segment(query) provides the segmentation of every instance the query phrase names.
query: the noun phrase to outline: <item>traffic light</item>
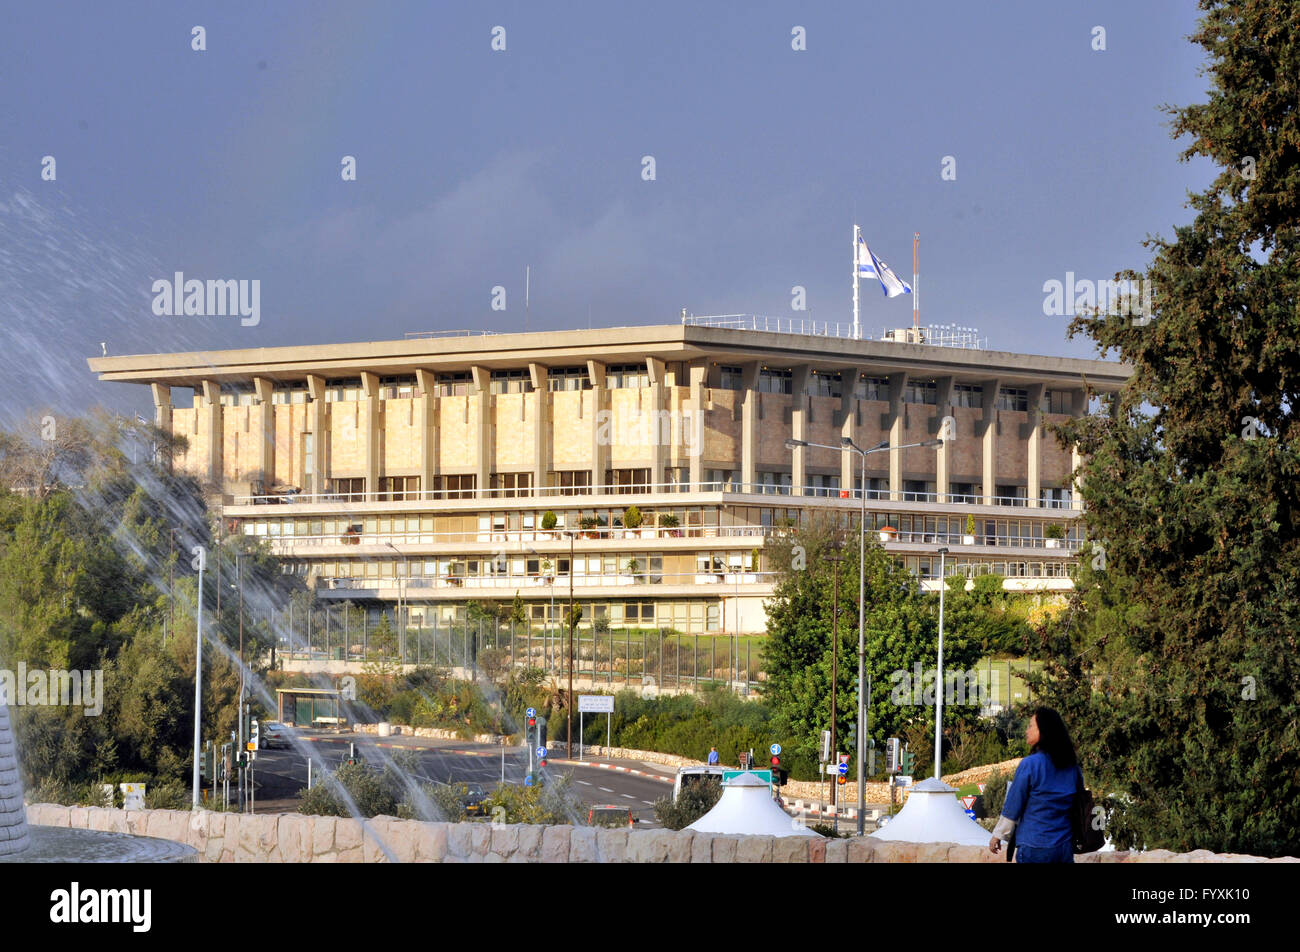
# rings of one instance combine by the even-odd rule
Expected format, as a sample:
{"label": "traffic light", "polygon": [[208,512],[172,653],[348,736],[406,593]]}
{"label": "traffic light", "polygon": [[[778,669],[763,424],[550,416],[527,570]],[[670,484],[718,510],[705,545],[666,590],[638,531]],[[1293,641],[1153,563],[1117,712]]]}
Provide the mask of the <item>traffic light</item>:
{"label": "traffic light", "polygon": [[203,782],[207,782],[211,779],[212,765],[212,756],[210,751],[203,751],[200,755],[200,777]]}
{"label": "traffic light", "polygon": [[258,718],[251,718],[250,723],[249,738],[247,744],[248,750],[253,751],[259,750],[260,735]]}
{"label": "traffic light", "polygon": [[775,786],[784,786],[788,779],[788,771],[781,766],[780,755],[771,755],[771,765],[772,781]]}
{"label": "traffic light", "polygon": [[905,775],[911,776],[915,765],[915,754],[909,750],[904,750],[901,755],[902,772]]}
{"label": "traffic light", "polygon": [[539,760],[539,769],[547,767],[547,758],[544,754]]}

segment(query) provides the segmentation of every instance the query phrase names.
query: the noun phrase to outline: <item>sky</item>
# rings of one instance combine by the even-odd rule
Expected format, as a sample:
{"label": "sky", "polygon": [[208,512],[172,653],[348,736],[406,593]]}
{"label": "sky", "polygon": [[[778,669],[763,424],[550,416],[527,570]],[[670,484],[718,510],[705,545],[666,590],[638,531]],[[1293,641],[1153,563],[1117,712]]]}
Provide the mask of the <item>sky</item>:
{"label": "sky", "polygon": [[[1065,338],[1069,317],[1044,314],[1044,282],[1107,278],[1150,261],[1143,240],[1191,221],[1185,195],[1206,186],[1214,170],[1201,160],[1180,164],[1164,106],[1205,101],[1204,51],[1188,42],[1199,12],[1191,2],[858,2],[562,3],[426,2],[125,3],[10,4],[0,54],[0,418],[47,407],[72,413],[95,403],[150,416],[147,387],[99,383],[84,362],[90,356],[392,339],[411,331],[559,329],[678,322],[681,314],[742,313],[850,322],[853,224],[875,252],[910,282],[912,233],[920,232],[920,322],[977,326],[993,350],[1095,357],[1091,341]],[[152,284],[179,271],[187,278],[260,281],[260,318],[154,314]],[[862,284],[864,333],[911,324],[911,300]],[[344,156],[355,158],[355,179],[344,178]]]}

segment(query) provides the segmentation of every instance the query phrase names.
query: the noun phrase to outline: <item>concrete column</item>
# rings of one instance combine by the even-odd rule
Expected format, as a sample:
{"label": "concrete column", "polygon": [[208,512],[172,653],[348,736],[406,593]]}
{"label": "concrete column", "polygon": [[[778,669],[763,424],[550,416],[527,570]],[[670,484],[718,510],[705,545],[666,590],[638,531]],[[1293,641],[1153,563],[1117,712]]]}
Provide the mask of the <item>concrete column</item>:
{"label": "concrete column", "polygon": [[223,411],[220,401],[220,387],[218,381],[204,380],[202,384],[202,419],[200,427],[207,437],[209,449],[206,479],[223,493],[225,489],[223,470],[223,448],[224,444]]}
{"label": "concrete column", "polygon": [[588,375],[592,385],[591,454],[591,481],[594,493],[599,491],[596,487],[604,484],[609,455],[609,443],[613,435],[607,404],[607,395],[605,365],[602,361],[587,360]]}
{"label": "concrete column", "polygon": [[[856,442],[857,400],[854,393],[861,371],[857,367],[841,370],[842,391],[841,404],[834,424],[838,426],[841,437],[848,437]],[[855,482],[861,475],[861,459],[856,453],[841,451],[841,488],[852,492]]]}
{"label": "concrete column", "polygon": [[996,469],[998,437],[997,430],[997,404],[1000,387],[1000,378],[983,381],[983,411],[981,419],[979,436],[982,442],[982,501],[984,505],[994,505],[993,498],[996,494]]}
{"label": "concrete column", "polygon": [[643,428],[643,433],[647,433],[649,439],[650,477],[649,481],[652,485],[664,481],[665,462],[668,457],[668,444],[672,432],[671,424],[666,428],[661,425],[661,412],[664,408],[664,387],[666,370],[664,360],[647,356],[646,362],[650,384],[650,425]]}
{"label": "concrete column", "polygon": [[360,409],[364,415],[366,433],[357,435],[364,441],[364,450],[366,477],[366,492],[373,494],[379,492],[380,462],[379,442],[380,428],[380,402],[378,390],[378,374],[364,371],[361,373],[362,391],[362,405]]}
{"label": "concrete column", "polygon": [[273,393],[273,382],[267,378],[255,377],[253,381],[257,406],[255,415],[258,422],[257,463],[265,491],[269,492],[275,481],[276,456]]}
{"label": "concrete column", "polygon": [[[807,435],[810,399],[807,393],[808,385],[811,374],[811,367],[805,364],[792,366],[791,432],[794,439],[805,439]],[[806,495],[807,478],[806,465],[808,451],[807,447],[795,447],[792,451],[792,495]]]}
{"label": "concrete column", "polygon": [[1045,384],[1039,383],[1028,386],[1028,417],[1022,438],[1027,440],[1027,487],[1028,507],[1040,508],[1041,484],[1041,458],[1044,433],[1041,405]]}
{"label": "concrete column", "polygon": [[[909,377],[908,372],[896,372],[888,376],[889,396],[889,411],[882,415],[882,428],[888,429],[891,448],[902,445],[904,441],[904,396]],[[903,493],[903,452],[892,449],[889,454],[889,492],[891,501],[901,500]]]}
{"label": "concrete column", "polygon": [[547,475],[551,467],[552,441],[552,429],[550,421],[551,397],[548,386],[548,367],[534,362],[529,364],[530,377],[533,388],[530,401],[533,417],[534,449],[532,467],[533,493],[537,494],[546,485]]}
{"label": "concrete column", "polygon": [[476,498],[490,498],[490,476],[493,466],[493,456],[492,451],[494,446],[492,413],[493,405],[490,383],[490,371],[485,367],[476,365],[471,367],[472,389],[471,399],[476,403],[478,416],[475,441],[476,491]]}
{"label": "concrete column", "polygon": [[743,403],[742,410],[742,468],[741,475],[742,491],[751,493],[755,492],[758,448],[758,423],[760,395],[758,391],[758,382],[761,366],[758,362],[742,364]]}
{"label": "concrete column", "polygon": [[[173,434],[173,408],[171,402],[171,387],[155,383],[151,383],[151,390],[155,411],[155,426],[164,434],[169,443]],[[172,472],[172,461],[170,451],[164,450],[163,455],[168,473]]]}
{"label": "concrete column", "polygon": [[708,363],[696,363],[689,367],[689,392],[690,418],[684,425],[689,427],[686,436],[689,459],[690,492],[700,492],[703,480],[703,458],[705,399],[705,388],[708,371]]}
{"label": "concrete column", "polygon": [[[935,437],[942,433],[944,417],[953,415],[952,405],[954,382],[954,378],[950,376],[936,378],[936,415],[930,431]],[[949,502],[950,476],[950,442],[946,442],[936,449],[936,477],[935,482],[936,502]]]}
{"label": "concrete column", "polygon": [[313,472],[304,489],[310,494],[319,495],[325,491],[329,443],[329,406],[325,398],[325,378],[310,374],[307,379],[310,402],[308,414],[309,420],[309,429],[313,436],[314,451]]}
{"label": "concrete column", "polygon": [[420,483],[422,498],[431,498],[438,471],[437,461],[440,435],[439,422],[439,399],[436,395],[435,372],[417,367],[416,375],[419,394],[416,405],[420,438]]}

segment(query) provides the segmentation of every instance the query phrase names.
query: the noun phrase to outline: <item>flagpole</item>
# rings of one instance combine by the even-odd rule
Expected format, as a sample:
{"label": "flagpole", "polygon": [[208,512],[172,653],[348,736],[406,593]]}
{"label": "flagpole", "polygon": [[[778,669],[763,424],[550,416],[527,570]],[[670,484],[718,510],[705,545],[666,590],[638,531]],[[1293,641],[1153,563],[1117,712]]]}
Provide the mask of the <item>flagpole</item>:
{"label": "flagpole", "polygon": [[[914,332],[919,332],[919,231],[914,234],[914,267],[912,289],[912,293],[914,305]],[[919,337],[913,337],[919,341]]]}
{"label": "flagpole", "polygon": [[861,339],[859,320],[859,262],[860,232],[859,227],[855,224],[853,230],[853,328],[853,336],[855,340]]}

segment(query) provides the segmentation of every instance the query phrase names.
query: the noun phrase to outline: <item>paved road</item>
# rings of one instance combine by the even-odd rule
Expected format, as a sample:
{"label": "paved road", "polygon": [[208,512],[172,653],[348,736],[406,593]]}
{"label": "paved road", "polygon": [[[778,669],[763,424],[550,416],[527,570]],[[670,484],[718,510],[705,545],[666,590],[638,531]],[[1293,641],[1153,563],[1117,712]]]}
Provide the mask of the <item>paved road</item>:
{"label": "paved road", "polygon": [[[258,812],[281,812],[294,809],[307,781],[307,753],[314,753],[316,762],[336,768],[353,743],[365,762],[379,764],[389,762],[396,751],[412,751],[418,762],[417,772],[422,778],[444,782],[478,782],[490,791],[504,777],[508,783],[522,783],[528,768],[528,756],[522,748],[502,748],[468,742],[399,737],[378,739],[372,735],[340,735],[301,730],[299,746],[290,750],[265,750],[258,753],[255,765]],[[616,770],[552,759],[546,769],[554,776],[572,774],[574,792],[587,805],[618,803],[631,808],[640,828],[658,828],[651,809],[652,801],[672,793],[671,774],[663,773],[662,778],[636,775]],[[646,772],[645,765],[619,761],[602,761]]]}

